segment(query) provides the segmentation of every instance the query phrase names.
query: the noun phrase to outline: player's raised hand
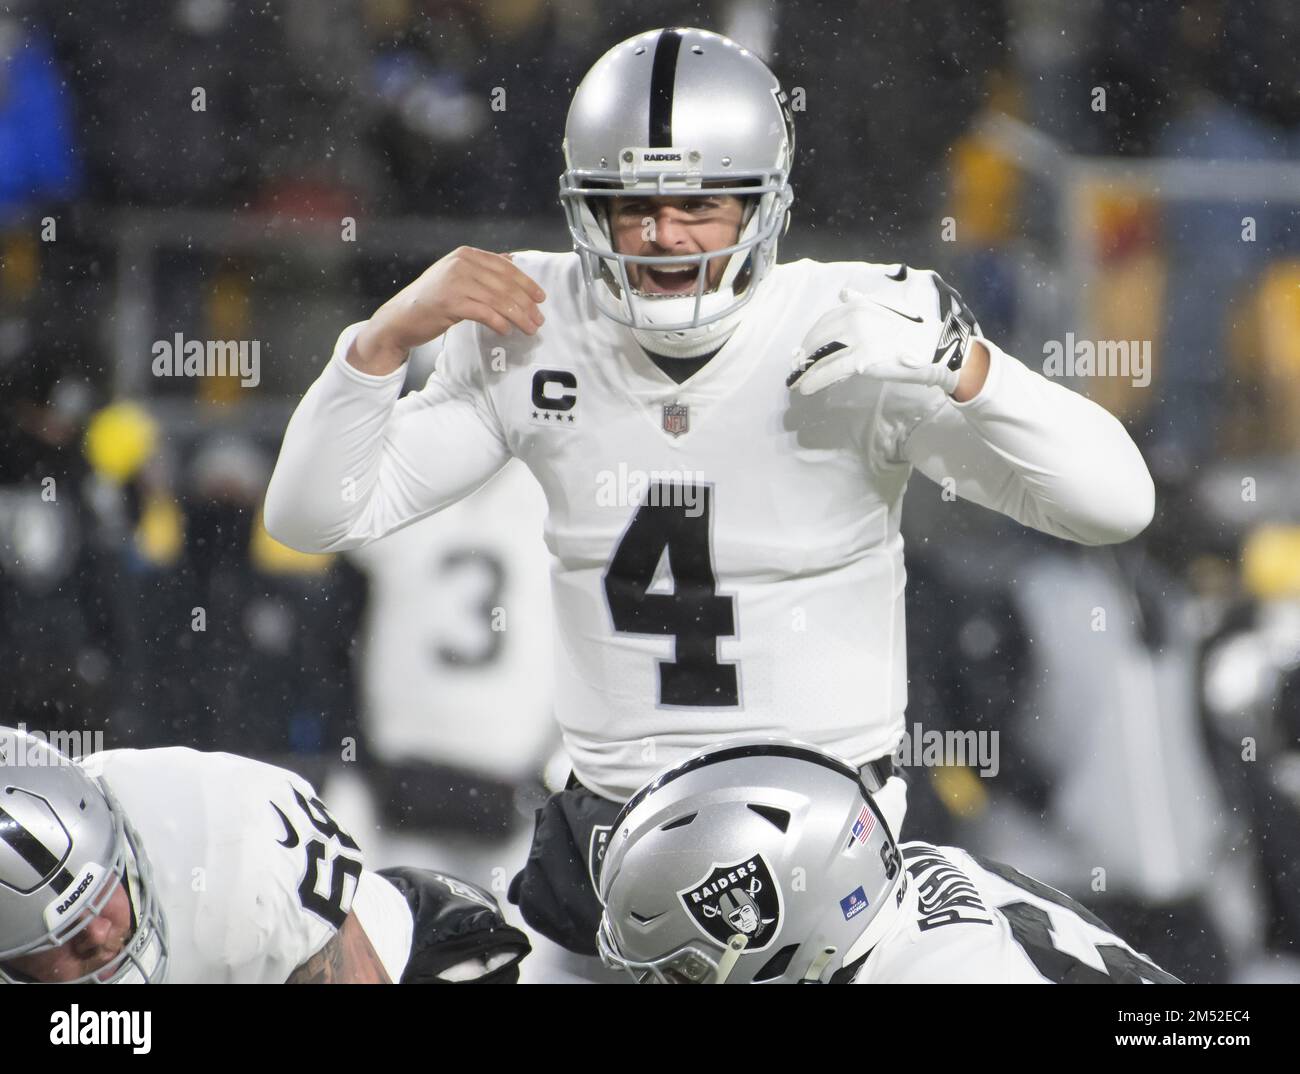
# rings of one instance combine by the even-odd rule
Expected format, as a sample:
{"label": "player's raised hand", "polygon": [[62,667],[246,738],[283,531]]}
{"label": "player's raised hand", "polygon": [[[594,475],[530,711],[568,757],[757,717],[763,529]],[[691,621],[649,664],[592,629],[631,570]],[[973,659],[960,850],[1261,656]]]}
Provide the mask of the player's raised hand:
{"label": "player's raised hand", "polygon": [[546,295],[538,284],[511,262],[510,256],[468,247],[459,247],[429,267],[423,274],[381,306],[359,334],[347,360],[363,372],[384,373],[400,367],[410,349],[434,339],[462,320],[474,320],[505,336],[514,328],[531,336],[545,321],[539,307]]}
{"label": "player's raised hand", "polygon": [[847,287],[839,293],[840,303],[815,323],[800,346],[794,370],[787,379],[787,386],[808,396],[857,374],[881,380],[936,386],[951,394],[956,391],[972,337],[967,323],[957,318],[922,317],[869,298]]}

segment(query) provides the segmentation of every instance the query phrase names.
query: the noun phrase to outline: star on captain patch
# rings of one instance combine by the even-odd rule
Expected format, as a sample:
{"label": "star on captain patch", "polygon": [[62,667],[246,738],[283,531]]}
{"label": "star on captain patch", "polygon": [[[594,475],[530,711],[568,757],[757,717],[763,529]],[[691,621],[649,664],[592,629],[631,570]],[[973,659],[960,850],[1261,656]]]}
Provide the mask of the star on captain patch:
{"label": "star on captain patch", "polygon": [[665,432],[677,438],[689,431],[689,406],[675,403],[670,404],[664,403],[662,425]]}

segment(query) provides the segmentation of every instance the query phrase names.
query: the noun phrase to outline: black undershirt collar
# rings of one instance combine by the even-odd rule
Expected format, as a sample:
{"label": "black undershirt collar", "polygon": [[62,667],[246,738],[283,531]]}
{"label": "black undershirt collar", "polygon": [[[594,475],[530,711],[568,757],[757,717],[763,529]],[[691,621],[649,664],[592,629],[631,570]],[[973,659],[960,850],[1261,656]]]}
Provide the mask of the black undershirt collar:
{"label": "black undershirt collar", "polygon": [[694,358],[673,358],[657,354],[643,347],[644,351],[659,369],[672,379],[675,383],[680,384],[700,371],[721,349],[720,347],[704,355]]}

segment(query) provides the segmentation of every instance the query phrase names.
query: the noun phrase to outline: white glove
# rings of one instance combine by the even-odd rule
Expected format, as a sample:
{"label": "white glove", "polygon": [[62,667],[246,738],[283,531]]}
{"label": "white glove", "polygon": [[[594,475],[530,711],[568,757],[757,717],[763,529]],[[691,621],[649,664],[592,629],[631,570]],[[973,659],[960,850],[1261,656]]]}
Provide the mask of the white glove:
{"label": "white glove", "polygon": [[954,304],[944,319],[919,318],[845,287],[839,294],[840,304],[819,319],[805,337],[796,356],[796,367],[785,384],[807,396],[857,374],[880,380],[938,386],[950,395],[955,391],[971,342],[973,321],[959,304]]}

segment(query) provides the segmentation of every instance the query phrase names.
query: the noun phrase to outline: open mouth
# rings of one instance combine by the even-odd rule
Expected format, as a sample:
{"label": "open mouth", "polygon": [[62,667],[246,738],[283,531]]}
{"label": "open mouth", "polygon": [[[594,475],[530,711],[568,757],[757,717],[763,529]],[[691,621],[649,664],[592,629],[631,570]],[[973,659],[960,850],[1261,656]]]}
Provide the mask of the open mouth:
{"label": "open mouth", "polygon": [[650,268],[643,265],[640,271],[640,289],[643,294],[660,294],[673,295],[693,293],[698,275],[698,266],[677,266],[670,268]]}

